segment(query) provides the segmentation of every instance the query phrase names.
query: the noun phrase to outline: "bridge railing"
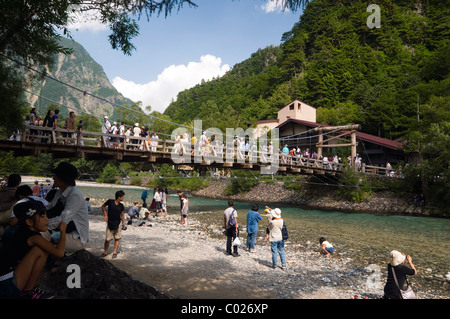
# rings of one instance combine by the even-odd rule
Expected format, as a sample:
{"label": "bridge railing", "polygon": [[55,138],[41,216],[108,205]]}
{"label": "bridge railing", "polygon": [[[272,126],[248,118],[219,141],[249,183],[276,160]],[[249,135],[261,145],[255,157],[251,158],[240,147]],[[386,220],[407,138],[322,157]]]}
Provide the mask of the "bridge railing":
{"label": "bridge railing", "polygon": [[[254,149],[246,150],[230,145],[211,143],[210,144],[194,143],[185,140],[155,139],[151,137],[131,136],[113,134],[80,130],[82,131],[57,128],[40,127],[35,126],[25,125],[20,137],[21,142],[28,142],[46,144],[67,144],[86,147],[122,149],[127,151],[146,152],[157,154],[172,154],[198,156],[206,162],[229,163],[235,162],[245,164],[265,164],[269,165],[275,161],[281,168],[300,169],[310,170],[339,171],[344,169],[344,164],[330,161],[300,156],[293,156],[279,151],[278,159],[274,159],[272,154],[266,150],[258,150]],[[367,174],[393,176],[393,173],[384,167],[372,166],[362,164],[359,170]]]}

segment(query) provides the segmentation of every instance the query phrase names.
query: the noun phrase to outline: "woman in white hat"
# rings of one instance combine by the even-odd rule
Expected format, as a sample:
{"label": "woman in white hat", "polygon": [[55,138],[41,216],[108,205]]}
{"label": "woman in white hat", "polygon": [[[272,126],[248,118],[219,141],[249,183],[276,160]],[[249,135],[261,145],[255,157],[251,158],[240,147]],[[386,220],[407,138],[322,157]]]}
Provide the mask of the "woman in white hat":
{"label": "woman in white hat", "polygon": [[286,261],[284,247],[284,242],[282,232],[284,222],[281,216],[281,211],[279,208],[271,209],[267,207],[273,219],[269,219],[269,223],[268,227],[269,231],[269,240],[271,245],[272,257],[272,267],[277,269],[277,265],[278,253],[281,260],[282,265],[282,269],[285,270],[286,268]]}
{"label": "woman in white hat", "polygon": [[[398,286],[403,288],[406,281],[406,275],[416,275],[417,271],[414,265],[413,265],[411,256],[407,255],[407,256],[396,250],[390,251],[390,262],[388,265],[388,276],[386,284],[384,288],[384,299],[402,299]],[[396,284],[392,270],[394,270],[397,279],[398,285]],[[404,265],[405,260],[408,260],[409,266]]]}

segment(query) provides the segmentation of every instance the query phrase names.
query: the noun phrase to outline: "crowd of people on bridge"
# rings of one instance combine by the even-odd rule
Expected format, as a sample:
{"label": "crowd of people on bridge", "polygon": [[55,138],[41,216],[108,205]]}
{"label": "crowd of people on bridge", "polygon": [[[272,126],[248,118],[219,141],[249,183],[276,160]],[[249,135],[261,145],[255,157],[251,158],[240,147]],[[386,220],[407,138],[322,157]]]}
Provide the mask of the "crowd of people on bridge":
{"label": "crowd of people on bridge", "polygon": [[[48,110],[45,116],[38,115],[35,107],[30,109],[30,114],[26,117],[25,124],[34,127],[29,129],[28,140],[32,142],[49,143],[52,141],[51,136],[52,131],[56,131],[57,143],[66,144],[75,144],[84,145],[83,133],[84,125],[83,119],[77,121],[75,112],[71,111],[67,117],[63,121],[62,130],[55,130],[61,128],[61,121],[58,109],[52,109]],[[102,126],[103,142],[103,146],[113,148],[121,148],[125,140],[127,144],[127,149],[144,150],[149,150],[156,151],[158,145],[159,137],[156,132],[150,133],[149,129],[136,123],[132,126],[127,125],[123,122],[110,122],[108,116],[104,116]],[[19,141],[22,137],[18,129],[9,139]],[[137,136],[140,139],[129,139],[133,136]]]}
{"label": "crowd of people on bridge", "polygon": [[[193,155],[198,154],[204,157],[213,156],[222,156],[224,152],[232,152],[232,156],[245,161],[254,162],[259,156],[268,162],[273,157],[274,149],[272,142],[258,146],[256,141],[237,136],[229,143],[224,144],[213,136],[208,137],[204,130],[198,140],[196,134],[190,137],[188,133],[176,136],[172,152],[182,155],[189,152]],[[120,149],[126,144],[126,149],[156,151],[161,150],[159,146],[161,141],[157,132],[151,132],[149,128],[136,123],[132,126],[127,125],[123,122],[110,121],[108,116],[104,116],[101,131],[103,135],[103,146]],[[280,163],[298,165],[301,160],[304,164],[309,159],[321,161],[324,169],[337,170],[342,161],[337,155],[331,156],[323,156],[307,148],[301,150],[299,146],[290,146],[290,149],[287,144],[277,149]],[[58,139],[62,144],[73,144],[77,143],[77,137],[82,136],[83,126],[83,120],[76,121],[76,114],[72,111],[64,120],[63,130],[67,128],[67,132],[61,132],[62,138]],[[50,129],[59,128],[59,110],[49,110],[44,118],[37,114],[36,108],[32,108],[26,122],[29,126],[43,127]],[[50,141],[51,130],[30,129],[30,141],[46,143]],[[359,154],[355,159],[355,164],[359,171],[361,166],[361,158]],[[83,145],[83,139],[79,139],[78,144]],[[351,164],[351,157],[347,160]],[[15,136],[20,138],[20,134]]]}
{"label": "crowd of people on bridge", "polygon": [[[110,134],[104,137],[105,145],[107,147],[119,149],[123,147],[124,143],[126,143],[126,148],[134,150],[150,150],[153,152],[157,151],[160,139],[156,131],[151,133],[148,127],[140,126],[139,123],[135,123],[133,127],[126,125],[123,121],[119,123],[114,121],[110,123],[108,116],[104,116],[103,120],[102,129],[102,134]],[[141,137],[137,139],[131,137]]]}
{"label": "crowd of people on bridge", "polygon": [[[104,116],[101,131],[102,135],[103,147],[122,149],[148,151],[154,152],[158,151],[171,152],[181,155],[189,153],[193,155],[200,155],[205,158],[210,157],[231,158],[251,163],[258,162],[272,162],[275,151],[271,141],[266,144],[260,144],[255,140],[236,135],[231,141],[223,142],[213,136],[208,136],[205,130],[198,139],[194,133],[191,137],[189,133],[176,136],[172,148],[162,149],[163,141],[156,132],[151,132],[149,128],[136,123],[132,126],[127,125],[123,122],[110,121],[108,116]],[[336,170],[345,162],[337,155],[320,155],[315,151],[306,146],[303,150],[298,146],[285,144],[278,148],[279,163],[296,166],[305,165],[311,160],[317,161],[323,169]],[[33,142],[50,143],[52,130],[60,127],[61,120],[58,110],[48,110],[44,118],[37,114],[37,110],[33,107],[26,119],[26,124],[37,128],[29,128],[29,140]],[[56,133],[56,143],[84,145],[85,138],[78,138],[83,136],[83,120],[76,121],[76,114],[72,111],[64,120],[63,131],[59,130]],[[363,171],[362,157],[358,154],[353,158],[349,155],[346,160],[349,166],[355,166],[356,171]],[[389,161],[386,165],[386,175],[396,176]],[[18,132],[9,139],[20,139],[21,134]],[[44,126],[45,130],[38,129]],[[280,142],[284,142],[281,137]]]}
{"label": "crowd of people on bridge", "polygon": [[[30,141],[37,142],[46,143],[50,141],[50,137],[52,130],[59,128],[62,120],[60,119],[59,110],[49,109],[44,117],[37,114],[37,110],[33,107],[30,111],[30,114],[26,118],[25,124],[36,127],[36,129],[30,129]],[[64,120],[63,129],[68,130],[63,132],[62,133],[62,139],[61,143],[66,144],[74,143],[78,134],[82,131],[83,125],[83,120],[76,121],[76,114],[72,110]],[[10,138],[20,139],[20,134],[16,134]],[[39,127],[46,128],[44,129],[39,129]]]}
{"label": "crowd of people on bridge", "polygon": [[[271,141],[266,145],[260,145],[259,149],[256,141],[237,136],[230,142],[225,144],[214,136],[208,137],[204,130],[199,139],[195,134],[190,137],[188,133],[176,136],[172,152],[182,155],[190,152],[191,155],[198,154],[204,157],[213,156],[224,156],[223,152],[227,152],[226,157],[232,156],[239,160],[250,162],[255,162],[258,158],[268,162],[273,158],[274,148]],[[126,145],[126,149],[149,151],[155,152],[160,150],[161,141],[157,132],[150,132],[149,128],[136,123],[132,126],[127,125],[123,122],[110,121],[108,116],[104,116],[101,130],[104,147],[120,149]],[[322,161],[324,169],[332,169],[337,170],[338,166],[342,163],[342,159],[337,156],[332,157],[320,156],[314,151],[310,153],[309,147],[302,150],[297,146],[289,149],[287,145],[278,149],[279,163],[297,165],[300,161],[304,163],[310,159]],[[51,141],[50,135],[52,130],[60,127],[59,110],[49,110],[44,118],[37,114],[36,108],[32,108],[25,124],[36,127],[45,127],[47,130],[42,130],[31,128],[29,132],[29,141],[47,143]],[[83,127],[83,120],[76,121],[76,115],[73,111],[64,120],[63,128],[68,130],[56,134],[61,133],[61,137],[56,139],[58,143],[84,145],[84,139],[76,137],[82,137]],[[20,139],[20,133],[15,136]],[[355,165],[359,165],[356,158]]]}

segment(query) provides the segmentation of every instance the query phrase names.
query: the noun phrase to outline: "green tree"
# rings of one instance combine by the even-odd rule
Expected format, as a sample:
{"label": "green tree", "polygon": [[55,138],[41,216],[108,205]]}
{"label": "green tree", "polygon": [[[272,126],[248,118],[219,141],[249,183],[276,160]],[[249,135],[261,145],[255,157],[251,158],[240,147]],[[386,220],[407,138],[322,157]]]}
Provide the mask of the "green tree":
{"label": "green tree", "polygon": [[405,189],[415,193],[423,193],[430,204],[445,207],[450,200],[450,102],[448,98],[432,96],[429,104],[422,105],[419,120],[416,125],[411,127],[407,136],[406,148],[410,153],[418,155],[417,161],[409,164],[405,171]]}
{"label": "green tree", "polygon": [[357,123],[365,122],[365,115],[361,106],[357,104],[350,100],[350,101],[339,103],[335,107],[331,108],[319,108],[317,111],[317,122],[325,124],[338,126],[342,125],[346,125],[350,123]]}
{"label": "green tree", "polygon": [[99,119],[93,116],[87,114],[83,114],[76,117],[77,123],[77,125],[81,119],[83,122],[83,131],[97,132],[101,131],[102,125],[102,124]]}
{"label": "green tree", "polygon": [[97,179],[99,182],[108,183],[115,183],[119,174],[119,170],[115,164],[109,163],[108,163],[100,174],[99,178]]}

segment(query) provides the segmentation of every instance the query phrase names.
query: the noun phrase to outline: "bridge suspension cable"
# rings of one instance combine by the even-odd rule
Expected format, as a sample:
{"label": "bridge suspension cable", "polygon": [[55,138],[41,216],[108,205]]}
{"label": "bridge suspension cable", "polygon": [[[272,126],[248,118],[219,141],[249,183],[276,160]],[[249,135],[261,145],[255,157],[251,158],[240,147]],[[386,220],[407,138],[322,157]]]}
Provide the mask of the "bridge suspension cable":
{"label": "bridge suspension cable", "polygon": [[[154,120],[158,120],[169,124],[188,129],[196,130],[197,128],[174,122],[151,115],[146,113],[141,110],[136,110],[116,103],[81,89],[47,74],[46,72],[42,72],[13,58],[9,57],[2,53],[0,53],[1,56],[30,70],[77,91],[82,93],[84,98],[88,95],[92,97],[112,105],[113,106],[128,110],[139,114],[139,115],[148,117]],[[292,135],[282,137],[280,140],[287,141],[291,140],[308,139],[314,138],[319,136],[320,134],[310,136],[302,137],[295,137],[297,136],[309,133],[309,132],[314,130],[314,128],[307,131],[299,133]],[[67,107],[69,109],[68,105],[63,105],[60,103],[51,100],[38,94],[30,92],[25,90],[27,92],[38,96],[51,101],[53,103]],[[331,134],[339,130],[334,130],[336,131],[327,132],[322,135],[326,135]],[[157,132],[158,134],[165,135],[169,136],[170,135],[161,132]],[[221,135],[234,138],[234,136],[223,134]],[[95,116],[94,115],[84,112],[83,113],[91,116]]]}
{"label": "bridge suspension cable", "polygon": [[171,124],[182,127],[193,129],[195,128],[156,117],[156,116],[145,113],[146,112],[136,110],[116,103],[88,92],[84,90],[78,88],[70,84],[64,82],[54,77],[49,75],[21,62],[16,60],[1,53],[0,55],[10,60],[39,74],[57,82],[79,92],[83,93],[84,96],[88,95],[94,98],[98,99],[102,101],[110,104],[113,106],[119,107],[139,114],[145,116]]}

